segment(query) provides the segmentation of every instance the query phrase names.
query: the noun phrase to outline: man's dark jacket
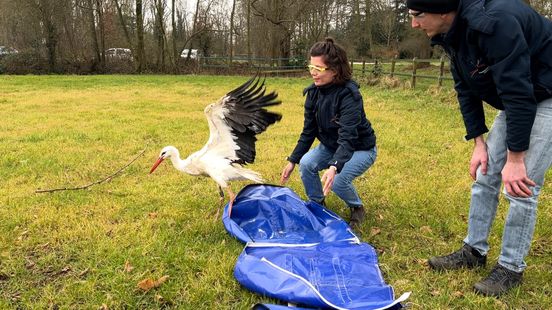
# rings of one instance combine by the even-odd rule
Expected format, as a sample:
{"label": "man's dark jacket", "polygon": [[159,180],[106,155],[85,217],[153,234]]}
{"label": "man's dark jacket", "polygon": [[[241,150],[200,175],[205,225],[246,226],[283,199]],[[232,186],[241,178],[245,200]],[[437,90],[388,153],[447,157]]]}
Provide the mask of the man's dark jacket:
{"label": "man's dark jacket", "polygon": [[507,123],[507,141],[508,149],[515,152],[528,150],[530,135],[536,112],[537,103],[550,97],[552,93],[552,21],[540,15],[520,0],[461,0],[456,17],[449,32],[432,38],[432,43],[442,45],[451,58],[451,66],[459,101],[467,132],[466,139],[471,139],[487,132],[482,100],[500,110],[505,110]]}
{"label": "man's dark jacket", "polygon": [[325,146],[331,150],[335,151],[333,158],[327,165],[335,165],[339,173],[343,166],[352,156],[355,150],[369,150],[375,146],[376,140],[375,134],[365,114],[362,97],[357,82],[349,81],[344,85],[331,84],[326,86],[317,87],[313,84],[304,90],[306,96],[304,116],[304,127],[299,139],[297,145],[288,160],[294,163],[298,163],[302,157],[310,148],[316,137]]}

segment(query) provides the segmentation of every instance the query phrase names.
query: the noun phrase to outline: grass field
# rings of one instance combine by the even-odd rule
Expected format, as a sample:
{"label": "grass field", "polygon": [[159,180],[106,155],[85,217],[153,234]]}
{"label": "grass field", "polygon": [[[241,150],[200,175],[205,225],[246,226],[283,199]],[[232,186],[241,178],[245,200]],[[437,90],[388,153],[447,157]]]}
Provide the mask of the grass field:
{"label": "grass field", "polygon": [[[184,154],[198,150],[208,139],[208,128],[202,112],[204,107],[244,81],[245,77],[209,76],[0,76],[0,309],[147,309],[168,308],[191,309],[246,309],[258,302],[276,302],[242,289],[232,276],[234,263],[244,246],[226,233],[219,218],[213,218],[219,205],[216,185],[213,181],[180,174],[166,162],[152,176],[147,173],[164,145],[175,145]],[[479,270],[436,273],[427,268],[426,258],[458,249],[465,234],[471,180],[467,171],[473,143],[463,141],[464,129],[453,92],[430,87],[386,89],[382,87],[362,87],[366,110],[378,137],[379,156],[375,165],[356,183],[368,209],[368,220],[360,229],[361,239],[377,248],[383,273],[398,295],[412,290],[408,304],[413,309],[551,309],[552,296],[552,188],[547,184],[541,195],[539,217],[523,285],[500,299],[482,297],[472,293],[472,285],[487,273],[496,261],[507,207],[503,199],[491,234],[490,266]],[[307,79],[268,78],[268,89],[277,89],[283,104],[276,109],[283,114],[283,120],[258,138],[256,162],[250,167],[263,174],[267,182],[275,184],[302,128],[302,89],[311,82]],[[110,181],[84,190],[36,194],[35,189],[77,186],[98,180],[124,166],[145,148],[145,154],[121,174]],[[136,286],[144,279],[158,279],[165,276],[169,278],[156,289],[145,292]],[[349,215],[343,204],[333,195],[328,198],[328,206],[346,219]],[[305,196],[296,171],[288,186]],[[248,183],[233,183],[235,192]]]}

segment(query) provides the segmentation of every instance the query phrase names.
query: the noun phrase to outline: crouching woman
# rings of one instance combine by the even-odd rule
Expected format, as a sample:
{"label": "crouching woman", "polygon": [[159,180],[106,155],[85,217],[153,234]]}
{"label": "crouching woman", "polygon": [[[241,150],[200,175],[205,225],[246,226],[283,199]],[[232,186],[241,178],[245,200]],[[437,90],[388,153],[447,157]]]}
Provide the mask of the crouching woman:
{"label": "crouching woman", "polygon": [[[299,165],[300,174],[307,196],[311,200],[324,205],[325,196],[332,190],[351,209],[350,226],[356,227],[363,222],[365,215],[364,205],[352,181],[368,170],[374,162],[377,155],[375,134],[364,110],[362,97],[357,83],[352,80],[352,70],[349,64],[345,50],[331,38],[327,38],[323,41],[316,43],[310,48],[310,62],[308,66],[313,83],[303,91],[306,96],[304,115],[304,127],[295,148],[289,157],[281,175],[281,183],[286,184],[297,163]],[[316,138],[321,142],[316,147],[310,149]],[[321,179],[318,173],[325,170]]]}

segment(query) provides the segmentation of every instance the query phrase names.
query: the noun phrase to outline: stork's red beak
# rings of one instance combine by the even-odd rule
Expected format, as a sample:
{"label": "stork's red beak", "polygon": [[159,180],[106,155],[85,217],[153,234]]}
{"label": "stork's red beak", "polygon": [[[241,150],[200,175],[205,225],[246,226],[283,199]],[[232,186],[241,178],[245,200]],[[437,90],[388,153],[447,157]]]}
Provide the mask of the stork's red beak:
{"label": "stork's red beak", "polygon": [[163,157],[159,157],[155,163],[152,167],[149,173],[153,173],[156,168],[162,163],[164,159]]}

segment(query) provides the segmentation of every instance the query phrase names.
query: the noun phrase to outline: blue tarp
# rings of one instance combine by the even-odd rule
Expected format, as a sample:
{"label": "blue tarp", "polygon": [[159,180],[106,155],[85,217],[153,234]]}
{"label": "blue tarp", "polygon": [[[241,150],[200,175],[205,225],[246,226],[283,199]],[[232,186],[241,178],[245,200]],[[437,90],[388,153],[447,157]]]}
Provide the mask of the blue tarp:
{"label": "blue tarp", "polygon": [[[373,247],[366,243],[361,243],[345,221],[334,213],[317,204],[304,202],[289,188],[270,185],[248,185],[237,195],[232,212],[232,217],[228,218],[228,207],[224,210],[223,221],[228,232],[242,242],[247,243],[236,264],[234,274],[238,282],[247,288],[260,294],[308,308],[337,309],[379,309],[400,308],[400,302],[408,298],[408,293],[395,300],[393,289],[385,283],[378,267],[377,255]],[[266,305],[256,305],[257,309],[282,309],[286,306]]]}
{"label": "blue tarp", "polygon": [[346,222],[337,215],[316,203],[302,201],[298,195],[288,188],[270,185],[249,185],[239,192],[235,200],[231,220],[228,216],[228,211],[226,207],[223,216],[223,223],[228,232],[242,242],[259,242],[304,244],[311,243],[328,242],[344,240],[359,241]]}

